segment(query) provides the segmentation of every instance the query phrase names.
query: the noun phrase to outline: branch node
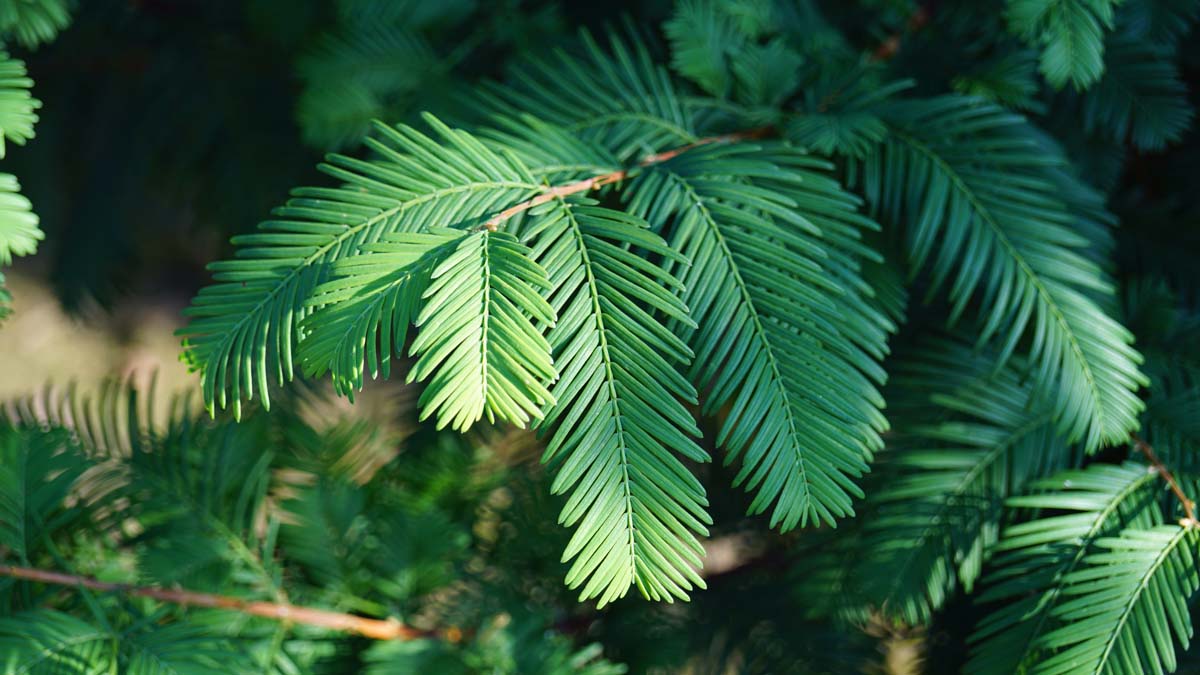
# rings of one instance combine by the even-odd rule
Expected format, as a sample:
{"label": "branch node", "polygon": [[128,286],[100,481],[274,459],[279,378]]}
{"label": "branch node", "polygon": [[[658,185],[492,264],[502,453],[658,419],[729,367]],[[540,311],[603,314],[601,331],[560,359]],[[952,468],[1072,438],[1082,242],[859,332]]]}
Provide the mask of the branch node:
{"label": "branch node", "polygon": [[1152,447],[1134,432],[1130,437],[1134,447],[1140,451],[1151,464],[1150,470],[1159,475],[1165,480],[1168,488],[1173,492],[1183,508],[1185,517],[1179,521],[1183,527],[1194,527],[1197,523],[1195,513],[1195,504],[1193,500],[1189,499],[1167,467],[1157,456]]}

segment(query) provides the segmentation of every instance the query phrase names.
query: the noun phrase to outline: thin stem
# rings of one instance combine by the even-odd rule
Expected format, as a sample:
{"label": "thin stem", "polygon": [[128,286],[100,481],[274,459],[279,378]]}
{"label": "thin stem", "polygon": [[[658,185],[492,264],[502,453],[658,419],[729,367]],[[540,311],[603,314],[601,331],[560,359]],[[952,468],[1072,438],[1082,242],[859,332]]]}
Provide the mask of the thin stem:
{"label": "thin stem", "polygon": [[[482,229],[496,231],[502,223],[516,215],[540,205],[570,195],[593,190],[614,183],[619,182],[629,177],[631,169],[621,169],[563,185],[551,187],[537,196],[508,208],[491,217],[483,224]],[[761,127],[738,132],[702,138],[680,147],[646,156],[638,163],[638,167],[649,166],[667,161],[697,147],[715,143],[732,143],[766,137],[775,131],[770,127]]]}
{"label": "thin stem", "polygon": [[1187,497],[1172,474],[1162,461],[1158,458],[1151,446],[1135,434],[1131,434],[1132,442],[1137,449],[1144,454],[1155,470],[1167,483],[1184,508],[1185,519],[1179,524],[1186,526],[1193,526],[1197,524],[1194,511],[1195,503]]}
{"label": "thin stem", "polygon": [[[439,633],[409,627],[394,619],[382,620],[279,602],[248,601],[240,598],[183,590],[173,590],[154,587],[139,587],[126,584],[103,582],[92,578],[33,568],[0,565],[0,577],[9,577],[50,584],[79,587],[106,592],[114,592],[176,604],[228,610],[270,619],[354,633],[377,640],[411,640],[426,637],[436,637]],[[462,634],[453,628],[445,633],[448,638]]]}

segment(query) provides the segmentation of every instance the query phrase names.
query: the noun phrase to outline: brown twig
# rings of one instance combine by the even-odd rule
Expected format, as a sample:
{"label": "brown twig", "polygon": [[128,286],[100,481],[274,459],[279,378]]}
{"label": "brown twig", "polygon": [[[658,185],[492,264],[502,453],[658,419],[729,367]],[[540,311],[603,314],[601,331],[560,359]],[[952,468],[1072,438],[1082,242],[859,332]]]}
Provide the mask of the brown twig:
{"label": "brown twig", "polygon": [[1185,526],[1193,526],[1197,524],[1194,511],[1195,503],[1187,497],[1174,477],[1165,465],[1157,456],[1151,446],[1134,433],[1130,436],[1135,447],[1146,456],[1156,472],[1165,480],[1177,498],[1183,506],[1185,517],[1180,524]]}
{"label": "brown twig", "polygon": [[[623,180],[629,176],[631,169],[623,169],[558,186],[551,187],[537,196],[508,208],[491,217],[483,224],[482,228],[495,232],[503,222],[520,213],[558,198],[589,191]],[[744,131],[698,139],[690,144],[644,157],[636,166],[643,167],[665,162],[694,148],[715,143],[731,143],[766,137],[775,131],[770,127],[760,127]]]}
{"label": "brown twig", "polygon": [[[32,568],[0,565],[0,576],[57,585],[81,587],[104,592],[114,592],[183,605],[229,610],[280,621],[286,621],[334,630],[350,632],[378,640],[410,640],[425,637],[436,637],[438,633],[409,627],[394,619],[383,620],[371,619],[355,615],[281,603],[249,601],[240,598],[183,590],[174,590],[152,587],[139,587],[126,584],[102,582],[91,578]],[[450,637],[459,633],[453,628],[445,633]]]}
{"label": "brown twig", "polygon": [[900,49],[901,41],[904,36],[918,31],[928,24],[931,17],[929,9],[922,4],[909,16],[903,29],[899,30],[885,38],[872,52],[870,58],[874,61],[885,61],[891,59]]}

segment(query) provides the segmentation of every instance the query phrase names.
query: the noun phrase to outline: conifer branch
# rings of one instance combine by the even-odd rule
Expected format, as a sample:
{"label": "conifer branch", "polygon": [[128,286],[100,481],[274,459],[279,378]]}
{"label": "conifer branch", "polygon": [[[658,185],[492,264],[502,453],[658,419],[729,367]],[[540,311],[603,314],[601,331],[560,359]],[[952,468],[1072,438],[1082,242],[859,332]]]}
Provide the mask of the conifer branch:
{"label": "conifer branch", "polygon": [[[631,169],[622,169],[562,185],[551,187],[542,194],[508,208],[493,216],[484,223],[482,228],[495,232],[502,223],[520,213],[565,196],[593,190],[604,186],[622,181],[629,176]],[[734,143],[767,137],[775,132],[773,127],[765,126],[732,133],[702,138],[683,146],[662,152],[648,155],[638,162],[637,167],[652,166],[672,159],[694,148],[715,143]]]}
{"label": "conifer branch", "polygon": [[[357,634],[377,640],[412,640],[421,638],[438,637],[442,633],[412,628],[394,619],[380,620],[349,614],[277,602],[249,601],[241,598],[184,590],[175,590],[106,582],[86,577],[33,568],[0,565],[0,576],[57,585],[82,587],[103,592],[113,592],[138,597],[145,597],[169,603],[228,610],[279,621],[284,621]],[[452,627],[443,633],[445,638],[453,641],[461,637],[461,631]]]}
{"label": "conifer branch", "polygon": [[1194,509],[1196,503],[1188,498],[1172,474],[1166,466],[1157,456],[1151,446],[1136,434],[1132,434],[1131,438],[1134,445],[1147,459],[1151,464],[1155,472],[1163,478],[1182,505],[1184,510],[1185,517],[1180,524],[1186,527],[1197,526]]}

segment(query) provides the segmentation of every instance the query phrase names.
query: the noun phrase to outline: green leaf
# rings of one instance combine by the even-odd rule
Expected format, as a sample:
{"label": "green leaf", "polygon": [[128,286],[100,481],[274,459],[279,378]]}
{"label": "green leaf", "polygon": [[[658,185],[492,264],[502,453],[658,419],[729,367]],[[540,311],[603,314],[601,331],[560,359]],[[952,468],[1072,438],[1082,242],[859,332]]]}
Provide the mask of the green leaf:
{"label": "green leaf", "polygon": [[0,159],[6,155],[5,141],[21,145],[34,137],[34,125],[39,119],[35,111],[41,107],[41,101],[31,96],[33,81],[27,76],[25,64],[20,60],[11,58],[4,52],[0,50]]}
{"label": "green leaf", "polygon": [[508,83],[488,85],[482,94],[485,112],[504,115],[515,109],[533,112],[538,118],[588,142],[605,149],[621,162],[630,162],[655,151],[674,148],[694,142],[699,138],[695,131],[694,115],[677,94],[667,71],[656,64],[645,47],[636,41],[631,45],[616,37],[612,37],[608,51],[600,47],[589,33],[585,32],[580,37],[578,54],[555,50],[552,58],[533,57],[519,62]]}
{"label": "green leaf", "polygon": [[977,355],[964,340],[930,340],[927,347],[897,363],[888,396],[897,433],[875,464],[860,522],[863,540],[855,545],[854,583],[862,587],[865,602],[912,625],[926,623],[959,586],[970,594],[1000,535],[1003,500],[1026,486],[1028,482],[1066,466],[1073,455],[1056,436],[1052,412],[1039,401],[1019,362],[997,371],[993,354]]}
{"label": "green leaf", "polygon": [[[974,675],[1005,675],[1015,672],[1039,672],[1028,668],[1059,644],[1047,643],[1043,637],[1059,626],[1070,626],[1075,622],[1059,623],[1060,607],[1075,594],[1066,592],[1077,570],[1086,569],[1090,562],[1087,558],[1100,538],[1114,535],[1129,526],[1147,530],[1160,523],[1155,493],[1161,479],[1146,466],[1130,462],[1119,466],[1095,464],[1084,470],[1067,470],[1032,486],[1029,494],[1007,500],[1008,508],[1033,510],[1037,518],[1007,527],[977,602],[987,605],[1002,604],[984,617],[970,638],[973,652],[964,672]],[[1135,601],[1135,595],[1121,596]],[[1069,669],[1051,672],[1074,672]]]}
{"label": "green leaf", "polygon": [[[358,255],[364,246],[381,241],[387,234],[474,224],[508,206],[524,200],[542,189],[524,166],[510,156],[494,153],[466,132],[452,130],[429,117],[441,143],[409,127],[378,127],[382,139],[368,141],[379,157],[369,161],[333,156],[320,168],[347,183],[343,188],[299,188],[286,206],[275,210],[276,219],[261,223],[258,233],[234,237],[238,257],[210,265],[215,283],[201,290],[185,313],[194,319],[179,332],[184,338],[186,361],[203,372],[204,400],[211,409],[229,406],[240,416],[242,402],[258,394],[269,407],[268,387],[272,380],[282,384],[293,377],[296,346],[305,339],[300,323],[318,308],[307,303],[314,290],[332,278],[336,261]],[[319,360],[311,367],[318,370],[330,365]]]}
{"label": "green leaf", "polygon": [[1078,90],[1086,89],[1100,78],[1104,71],[1104,32],[1111,29],[1117,0],[1008,0],[1006,10],[1010,30],[1041,50],[1040,71],[1055,88],[1061,88],[1069,82]]}
{"label": "green leaf", "polygon": [[32,212],[32,204],[19,192],[20,186],[16,178],[9,174],[0,173],[0,265],[11,265],[13,256],[26,256],[35,252],[39,242],[45,237],[38,226],[39,220],[36,214]]}
{"label": "green leaf", "polygon": [[972,303],[984,312],[980,343],[999,337],[1005,357],[1027,337],[1033,377],[1054,408],[1061,430],[1071,442],[1082,439],[1089,453],[1106,443],[1123,443],[1134,428],[1143,405],[1135,390],[1147,380],[1137,369],[1142,357],[1132,348],[1133,335],[1102,309],[1114,292],[1110,281],[1091,257],[1089,240],[1081,236],[1059,188],[1061,159],[1050,153],[1024,119],[978,99],[950,96],[893,105],[886,114],[893,133],[881,150],[864,161],[864,189],[872,206],[894,222],[907,224],[906,238],[914,268],[929,268],[934,289],[951,279],[952,321]]}
{"label": "green leaf", "polygon": [[632,584],[650,599],[687,599],[687,590],[705,584],[696,572],[705,551],[695,536],[708,534],[705,490],[678,457],[703,463],[709,456],[692,440],[700,434],[682,401],[696,402],[696,392],[676,368],[689,362],[693,352],[661,322],[666,318],[690,324],[685,305],[672,293],[680,284],[670,274],[644,259],[637,250],[683,263],[683,259],[636,217],[621,212],[573,202],[555,201],[538,208],[532,225],[522,235],[548,273],[551,284],[549,299],[559,321],[547,334],[561,377],[550,390],[558,403],[548,409],[542,426],[553,429],[544,457],[559,469],[551,490],[571,493],[560,515],[560,524],[577,527],[562,558],[573,562],[566,579],[572,589],[580,588],[581,599],[598,598],[601,606],[624,595]]}
{"label": "green leaf", "polygon": [[1200,539],[1195,529],[1166,524],[1152,529],[1126,529],[1118,536],[1096,539],[1094,552],[1087,556],[1080,567],[1063,576],[1063,600],[1050,612],[1059,627],[1040,636],[1035,646],[1051,653],[1036,663],[1033,673],[1110,673],[1117,675],[1172,672],[1176,667],[1175,644],[1187,650],[1192,632],[1188,603],[1200,585],[1195,548]]}
{"label": "green leaf", "polygon": [[430,379],[421,397],[422,420],[437,412],[439,429],[448,424],[463,432],[486,413],[490,423],[502,418],[523,427],[532,418],[542,418],[541,408],[555,401],[545,384],[557,378],[548,343],[538,326],[554,326],[555,312],[539,294],[551,286],[544,269],[527,258],[529,252],[511,234],[486,230],[463,237],[454,251],[438,263],[432,273],[428,289],[424,292],[425,304],[415,322],[421,330],[410,349],[418,358],[409,374],[408,381]]}
{"label": "green leaf", "polygon": [[742,461],[734,482],[757,493],[749,511],[758,514],[775,504],[770,523],[784,530],[852,514],[851,496],[862,496],[853,479],[867,471],[866,460],[883,445],[878,433],[887,427],[879,408],[884,402],[875,387],[885,377],[877,361],[886,351],[886,337],[893,324],[865,302],[871,292],[859,275],[859,261],[872,254],[859,241],[860,231],[876,227],[855,212],[856,201],[818,171],[829,167],[785,146],[732,146],[699,148],[647,169],[631,186],[628,199],[633,212],[644,216],[658,229],[671,234],[672,246],[692,262],[678,271],[683,287],[680,296],[701,328],[683,333],[695,353],[706,355],[694,364],[688,376],[705,397],[705,413],[724,412],[716,443],[728,452],[726,462]]}
{"label": "green leaf", "polygon": [[31,49],[54,39],[58,33],[69,25],[70,21],[71,0],[0,0],[0,33],[7,37],[13,37],[24,47]]}
{"label": "green leaf", "polygon": [[59,611],[37,610],[0,618],[0,671],[7,675],[100,675],[118,671],[119,664],[112,634]]}
{"label": "green leaf", "polygon": [[317,309],[302,321],[300,328],[305,337],[299,348],[299,359],[307,377],[331,373],[336,392],[353,400],[354,392],[362,389],[364,376],[390,378],[392,354],[404,354],[410,326],[417,318],[434,267],[465,235],[461,231],[440,229],[434,232],[389,234],[383,242],[361,246],[359,255],[338,260],[333,267],[333,279],[314,288],[305,305]]}

